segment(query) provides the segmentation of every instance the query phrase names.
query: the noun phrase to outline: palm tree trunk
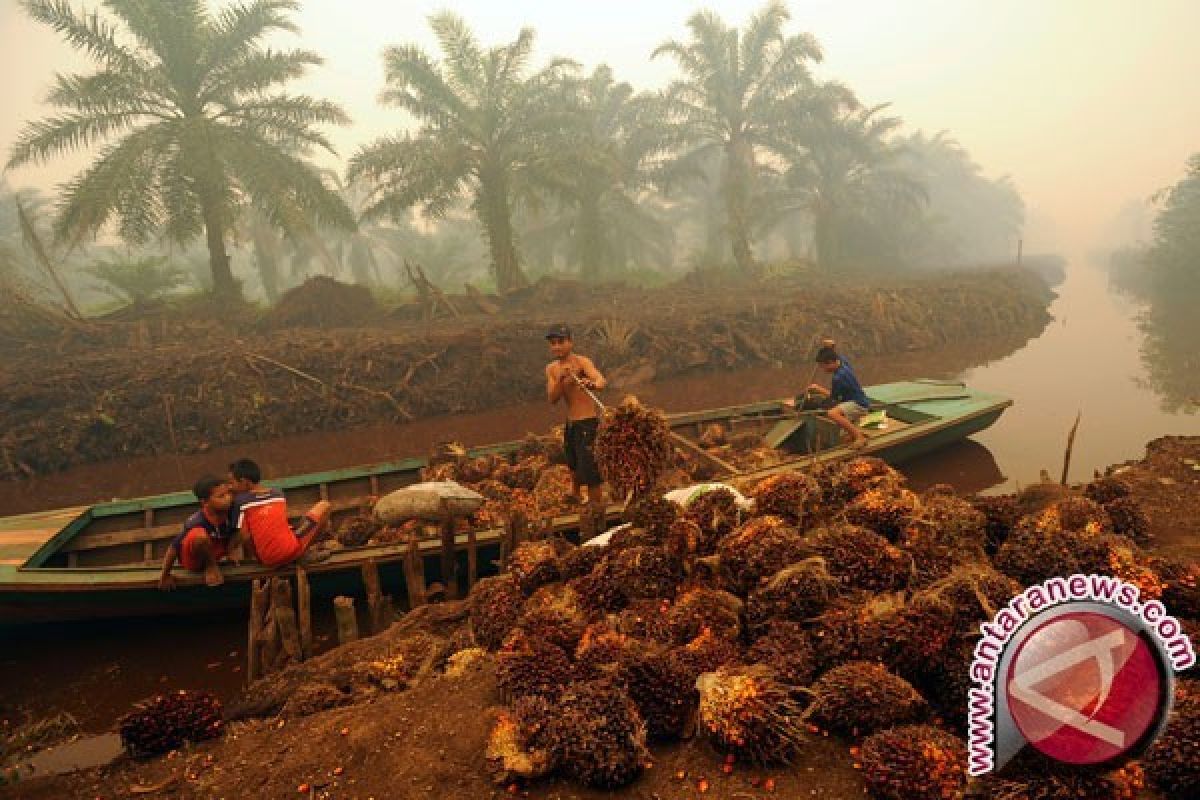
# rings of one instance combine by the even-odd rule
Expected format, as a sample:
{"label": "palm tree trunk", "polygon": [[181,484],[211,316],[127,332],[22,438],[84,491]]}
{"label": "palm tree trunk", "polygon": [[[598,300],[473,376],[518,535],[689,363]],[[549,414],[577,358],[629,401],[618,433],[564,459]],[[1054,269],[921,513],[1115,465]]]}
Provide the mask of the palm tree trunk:
{"label": "palm tree trunk", "polygon": [[276,243],[273,239],[273,233],[261,225],[254,225],[251,229],[251,235],[255,261],[259,271],[265,295],[269,303],[274,304],[279,299],[279,256]]}
{"label": "palm tree trunk", "polygon": [[727,147],[725,193],[727,220],[734,263],[743,274],[751,274],[754,270],[755,264],[749,236],[749,205],[751,162],[751,156],[748,144],[739,139],[733,139]]}
{"label": "palm tree trunk", "polygon": [[816,209],[814,215],[814,240],[816,252],[816,264],[819,269],[833,269],[837,262],[836,246],[836,240],[833,210],[822,203]]}
{"label": "palm tree trunk", "polygon": [[580,206],[579,219],[580,265],[581,277],[588,281],[598,281],[605,269],[605,247],[601,227],[600,214],[597,201],[593,198],[588,198]]}
{"label": "palm tree trunk", "polygon": [[201,197],[202,214],[204,219],[209,258],[213,281],[213,295],[220,298],[237,298],[239,291],[232,274],[229,257],[224,240],[224,230],[216,204],[209,198]]}
{"label": "palm tree trunk", "polygon": [[480,176],[479,213],[489,248],[498,289],[502,294],[528,285],[528,281],[520,266],[514,239],[509,198],[507,176],[498,170]]}

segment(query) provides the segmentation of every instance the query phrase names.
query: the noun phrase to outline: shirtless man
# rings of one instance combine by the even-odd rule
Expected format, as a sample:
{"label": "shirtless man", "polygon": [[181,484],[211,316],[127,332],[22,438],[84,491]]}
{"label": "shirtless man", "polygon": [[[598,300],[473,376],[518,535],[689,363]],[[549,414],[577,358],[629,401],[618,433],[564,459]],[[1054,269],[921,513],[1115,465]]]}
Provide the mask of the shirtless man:
{"label": "shirtless man", "polygon": [[607,381],[589,358],[574,353],[570,330],[564,325],[553,325],[545,336],[554,359],[545,369],[548,401],[553,405],[565,400],[568,419],[564,431],[564,448],[567,464],[572,474],[575,498],[581,497],[581,487],[587,486],[587,502],[594,512],[602,508],[604,501],[603,481],[594,458],[593,449],[599,422],[596,404],[585,389],[594,392],[607,387]]}

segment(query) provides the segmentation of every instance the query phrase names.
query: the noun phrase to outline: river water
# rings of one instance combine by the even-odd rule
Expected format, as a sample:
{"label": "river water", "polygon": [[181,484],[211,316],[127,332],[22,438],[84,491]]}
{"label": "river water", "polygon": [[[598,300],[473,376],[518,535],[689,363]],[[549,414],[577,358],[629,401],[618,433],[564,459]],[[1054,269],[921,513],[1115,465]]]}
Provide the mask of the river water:
{"label": "river water", "polygon": [[[1071,478],[1082,481],[1109,464],[1140,457],[1146,441],[1167,434],[1200,434],[1200,407],[1173,399],[1173,412],[1149,384],[1135,303],[1109,291],[1105,274],[1078,265],[1069,271],[1051,308],[1053,320],[1038,337],[1024,343],[964,342],[943,351],[884,358],[853,358],[864,384],[919,377],[960,379],[977,388],[1013,397],[1014,403],[995,426],[970,440],[904,467],[917,488],[944,481],[965,492],[1002,492],[1036,481],[1042,468],[1058,476],[1067,434],[1078,412],[1081,418],[1073,454]],[[19,722],[24,712],[69,711],[89,730],[104,731],[132,701],[166,688],[198,687],[230,695],[242,684],[244,618],[240,613],[177,620],[56,626],[0,634],[0,718]],[[0,485],[0,514],[175,490],[201,471],[218,470],[234,457],[250,451],[274,475],[312,471],[425,453],[438,440],[457,439],[471,445],[517,438],[529,431],[543,431],[558,421],[552,409],[541,403],[394,426],[378,426],[333,434],[315,434],[214,450],[204,455],[134,459],[114,465],[91,465],[17,485]],[[729,374],[694,376],[663,381],[636,390],[645,402],[673,411],[719,406],[793,394],[807,378],[807,369],[763,367]]]}

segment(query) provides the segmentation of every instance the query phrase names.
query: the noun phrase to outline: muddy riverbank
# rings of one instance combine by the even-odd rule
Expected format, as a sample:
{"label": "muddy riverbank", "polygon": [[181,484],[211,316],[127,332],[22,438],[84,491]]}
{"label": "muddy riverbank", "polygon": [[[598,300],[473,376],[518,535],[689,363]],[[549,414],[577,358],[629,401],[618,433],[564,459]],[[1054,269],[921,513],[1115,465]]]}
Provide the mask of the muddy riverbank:
{"label": "muddy riverbank", "polygon": [[548,322],[566,319],[575,327],[579,347],[604,363],[616,391],[633,390],[657,380],[808,363],[816,335],[831,335],[858,357],[887,357],[990,339],[1026,340],[1045,328],[1050,292],[1039,278],[1018,269],[979,273],[947,274],[860,286],[845,279],[818,279],[712,288],[681,285],[649,291],[617,290],[591,291],[555,282],[541,286],[517,308],[426,323],[373,321],[370,327],[322,329],[267,325],[227,328],[203,321],[166,319],[121,323],[117,331],[33,342],[6,350],[0,392],[0,472],[10,480],[29,479],[78,465],[153,455],[199,455],[225,445],[482,411],[533,401],[543,393],[537,377],[547,357],[542,334]]}

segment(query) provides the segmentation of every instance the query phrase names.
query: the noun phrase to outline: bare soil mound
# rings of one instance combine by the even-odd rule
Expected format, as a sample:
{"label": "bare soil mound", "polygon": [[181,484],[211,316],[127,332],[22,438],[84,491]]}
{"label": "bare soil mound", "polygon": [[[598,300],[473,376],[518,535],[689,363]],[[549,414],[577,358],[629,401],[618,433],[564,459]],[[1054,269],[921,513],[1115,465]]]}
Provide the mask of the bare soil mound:
{"label": "bare soil mound", "polygon": [[348,284],[326,276],[314,276],[299,286],[285,292],[276,305],[264,318],[263,323],[266,328],[289,328],[296,327],[329,328],[362,326],[376,322],[382,317],[383,310],[369,290],[364,286]]}

